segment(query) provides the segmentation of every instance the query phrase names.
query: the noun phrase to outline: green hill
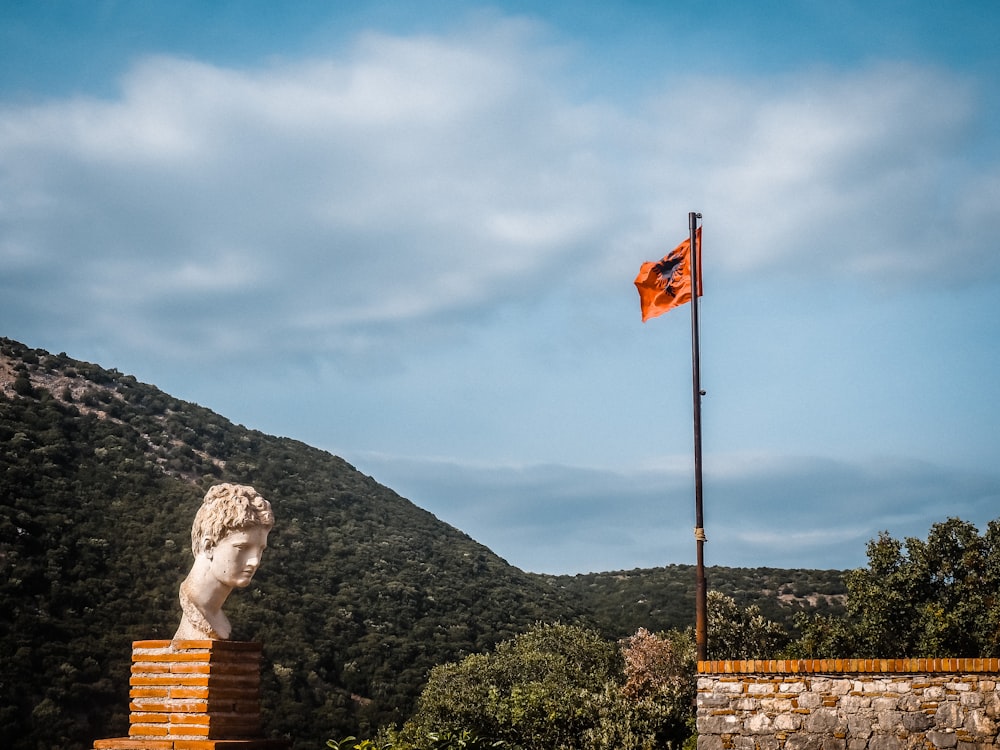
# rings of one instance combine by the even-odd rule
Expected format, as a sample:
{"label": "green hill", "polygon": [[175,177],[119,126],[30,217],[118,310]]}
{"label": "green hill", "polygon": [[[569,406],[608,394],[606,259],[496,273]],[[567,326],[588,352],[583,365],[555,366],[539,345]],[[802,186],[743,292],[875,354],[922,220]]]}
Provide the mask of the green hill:
{"label": "green hill", "polygon": [[[671,565],[661,568],[584,574],[572,576],[549,576],[543,577],[571,598],[607,635],[620,638],[632,634],[640,627],[655,631],[684,628],[693,625],[695,605],[695,569],[693,565]],[[783,624],[791,633],[794,614],[801,611],[840,614],[845,612],[846,590],[843,580],[844,571],[764,568],[733,568],[710,566],[705,569],[708,588],[731,596],[741,608],[755,604],[765,617]]]}
{"label": "green hill", "polygon": [[[608,637],[689,624],[693,607],[693,572],[685,566],[584,576],[543,576],[518,570],[467,536],[332,455],[287,438],[269,436],[235,424],[205,408],[176,399],[128,375],[0,338],[0,748],[87,748],[94,739],[127,734],[130,645],[133,640],[171,637],[178,621],[177,588],[190,566],[189,527],[206,488],[219,480],[251,484],[272,502],[278,520],[265,562],[249,590],[232,595],[226,607],[237,639],[264,641],[263,690],[266,727],[276,735],[293,737],[296,748],[322,748],[325,738],[371,732],[377,725],[405,720],[431,666],[487,649],[538,621],[581,622],[599,627]],[[843,591],[838,572],[711,569],[710,585],[784,618],[819,592],[836,605]]]}

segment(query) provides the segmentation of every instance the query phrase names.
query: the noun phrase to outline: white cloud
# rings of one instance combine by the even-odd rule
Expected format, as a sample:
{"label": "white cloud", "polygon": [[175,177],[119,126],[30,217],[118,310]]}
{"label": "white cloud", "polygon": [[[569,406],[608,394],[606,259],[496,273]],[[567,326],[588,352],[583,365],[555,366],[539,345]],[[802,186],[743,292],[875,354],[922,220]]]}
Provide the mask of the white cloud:
{"label": "white cloud", "polygon": [[[542,295],[556,271],[563,287],[598,304],[619,290],[620,275],[675,240],[688,208],[705,212],[707,241],[720,272],[763,275],[778,267],[813,276],[919,283],[929,275],[957,278],[996,276],[1000,265],[992,240],[999,221],[995,195],[1000,177],[995,163],[973,164],[962,156],[978,113],[973,83],[941,70],[885,64],[851,72],[811,71],[777,80],[723,78],[675,81],[644,110],[613,98],[579,100],[565,66],[565,54],[524,21],[492,22],[462,36],[362,36],[351,50],[333,57],[236,70],[171,56],[146,58],[124,76],[120,97],[112,101],[80,98],[0,109],[0,179],[2,185],[0,262],[15,284],[36,283],[38,296],[62,299],[65,307],[38,305],[39,325],[58,326],[66,308],[87,316],[124,316],[168,339],[149,337],[149,347],[181,350],[191,331],[211,321],[232,342],[259,341],[264,334],[278,348],[322,342],[335,349],[365,326],[372,346],[386,346],[394,335],[425,335],[443,315],[497,310],[504,302]],[[268,326],[247,311],[252,298],[268,310]],[[155,324],[167,310],[177,330]],[[952,263],[942,263],[943,246],[953,252]]]}
{"label": "white cloud", "polygon": [[[881,283],[920,283],[929,276],[969,280],[975,276],[960,263],[944,266],[940,254],[945,243],[958,256],[983,255],[985,237],[980,235],[981,212],[975,222],[959,221],[969,199],[976,195],[976,178],[996,179],[998,164],[974,164],[966,155],[974,143],[976,122],[985,115],[976,109],[975,83],[941,70],[908,64],[882,64],[851,72],[808,71],[779,78],[736,80],[710,79],[697,80],[668,93],[656,109],[656,120],[668,123],[660,138],[661,162],[682,164],[700,196],[714,250],[713,260],[738,273],[754,273],[779,267],[807,276],[851,277]],[[1000,268],[1000,258],[991,250],[987,269],[994,276]],[[994,223],[999,212],[994,205],[990,213]]]}

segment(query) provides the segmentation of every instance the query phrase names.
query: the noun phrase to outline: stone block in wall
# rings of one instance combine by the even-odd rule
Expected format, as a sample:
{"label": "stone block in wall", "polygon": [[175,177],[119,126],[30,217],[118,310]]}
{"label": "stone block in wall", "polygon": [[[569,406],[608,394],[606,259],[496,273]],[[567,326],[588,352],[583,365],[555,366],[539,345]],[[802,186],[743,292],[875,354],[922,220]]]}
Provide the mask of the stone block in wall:
{"label": "stone block in wall", "polygon": [[802,723],[802,715],[785,712],[776,715],[774,719],[774,727],[775,731],[788,732],[798,731],[801,727]]}
{"label": "stone block in wall", "polygon": [[1000,694],[995,687],[988,690],[981,685],[981,690],[983,694],[983,702],[982,706],[986,716],[995,719],[1000,718]]}
{"label": "stone block in wall", "polygon": [[947,701],[940,705],[935,713],[934,720],[935,725],[941,728],[954,729],[962,726],[964,722],[961,707],[957,701]]}
{"label": "stone block in wall", "polygon": [[810,709],[818,708],[823,705],[823,696],[816,692],[807,692],[799,695],[796,701],[797,708]]}
{"label": "stone block in wall", "polygon": [[796,733],[788,737],[784,746],[784,750],[823,750],[823,739],[821,735],[805,733]]}
{"label": "stone block in wall", "polygon": [[933,730],[926,733],[927,740],[936,748],[943,750],[947,748],[953,748],[957,746],[958,742],[957,736],[954,732],[950,732],[939,730]]}
{"label": "stone block in wall", "polygon": [[839,704],[840,709],[848,714],[857,713],[871,706],[871,698],[857,695],[846,695],[840,699]]}
{"label": "stone block in wall", "polygon": [[755,746],[756,750],[781,750],[781,743],[776,735],[763,735],[754,738]]}
{"label": "stone block in wall", "polygon": [[773,699],[767,698],[759,700],[761,709],[766,711],[770,714],[774,715],[781,713],[791,712],[797,709],[792,699],[786,697]]}
{"label": "stone block in wall", "polygon": [[714,685],[714,691],[718,693],[742,694],[746,690],[747,686],[737,678],[720,680],[717,684]]}
{"label": "stone block in wall", "polygon": [[699,734],[697,740],[697,750],[724,750],[722,737],[717,734]]}
{"label": "stone block in wall", "polygon": [[992,718],[988,716],[984,710],[978,708],[968,712],[963,727],[970,735],[974,735],[978,738],[996,738],[998,731],[997,722]]}
{"label": "stone block in wall", "polygon": [[947,693],[943,685],[929,685],[924,691],[924,699],[932,701],[944,701],[947,697]]}
{"label": "stone block in wall", "polygon": [[705,708],[721,708],[728,707],[730,702],[728,697],[713,695],[715,694],[699,695],[698,698],[698,706]]}
{"label": "stone block in wall", "polygon": [[863,693],[879,694],[887,692],[889,684],[887,680],[872,679],[874,680],[866,680],[861,683],[861,689]]}
{"label": "stone block in wall", "polygon": [[977,690],[959,694],[959,702],[963,708],[979,708],[983,703],[984,699],[982,693]]}
{"label": "stone block in wall", "polygon": [[843,732],[846,728],[846,722],[840,718],[837,711],[827,708],[819,708],[809,714],[803,723],[803,728],[806,732],[821,734],[833,734],[839,727]]}
{"label": "stone block in wall", "polygon": [[779,686],[779,692],[784,693],[804,693],[807,688],[806,684],[801,681],[791,681],[789,682],[782,682]]}
{"label": "stone block in wall", "polygon": [[699,716],[697,722],[699,733],[710,734],[738,734],[742,729],[742,722],[733,714],[725,715]]}
{"label": "stone block in wall", "polygon": [[871,714],[865,713],[856,713],[847,716],[847,731],[849,736],[867,740],[873,734],[873,718]]}
{"label": "stone block in wall", "polygon": [[903,711],[900,716],[900,724],[907,732],[914,733],[920,733],[925,732],[935,724],[932,716],[926,713],[918,711]]}
{"label": "stone block in wall", "polygon": [[902,745],[899,739],[894,734],[876,734],[869,739],[868,744],[869,750],[902,750]]}
{"label": "stone block in wall", "polygon": [[[876,731],[888,733],[896,731],[901,726],[902,712],[897,710],[876,710],[876,722],[875,727]],[[891,705],[895,706],[895,702]]]}
{"label": "stone block in wall", "polygon": [[760,712],[752,712],[744,723],[744,727],[745,731],[755,734],[765,734],[773,732],[773,721],[767,714]]}

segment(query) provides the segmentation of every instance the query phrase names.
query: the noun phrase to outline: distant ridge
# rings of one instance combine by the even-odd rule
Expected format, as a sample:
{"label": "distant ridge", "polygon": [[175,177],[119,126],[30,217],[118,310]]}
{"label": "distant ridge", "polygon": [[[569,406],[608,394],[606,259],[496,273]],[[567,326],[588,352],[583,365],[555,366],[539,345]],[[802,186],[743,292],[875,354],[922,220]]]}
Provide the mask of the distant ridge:
{"label": "distant ridge", "polygon": [[[118,371],[0,338],[0,679],[0,747],[18,750],[40,747],[89,748],[94,738],[127,734],[130,641],[171,637],[179,616],[175,592],[190,563],[189,525],[206,487],[221,480],[252,484],[272,502],[278,519],[267,558],[251,589],[234,594],[226,605],[238,638],[264,641],[264,726],[296,741],[296,748],[320,748],[327,737],[372,733],[378,725],[405,720],[431,666],[484,650],[540,621],[578,622],[598,627],[611,638],[630,634],[639,625],[652,629],[686,626],[694,581],[687,566],[583,576],[543,576],[518,570],[467,536],[325,451],[242,427],[201,406],[178,399]],[[782,595],[836,607],[843,598],[839,572],[710,569],[710,585],[784,618],[800,604],[779,602]]]}

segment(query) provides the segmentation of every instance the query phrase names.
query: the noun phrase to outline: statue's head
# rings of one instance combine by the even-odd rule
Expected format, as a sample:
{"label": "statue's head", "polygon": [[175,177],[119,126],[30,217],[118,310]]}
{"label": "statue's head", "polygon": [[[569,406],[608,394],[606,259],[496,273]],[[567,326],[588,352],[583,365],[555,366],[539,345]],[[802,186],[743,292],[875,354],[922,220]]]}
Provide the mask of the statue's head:
{"label": "statue's head", "polygon": [[250,486],[225,483],[212,486],[206,494],[192,524],[192,548],[196,559],[179,592],[183,615],[174,640],[204,639],[229,639],[232,628],[221,608],[232,589],[248,587],[257,570],[267,546],[267,538],[274,524],[274,517],[269,503]]}
{"label": "statue's head", "polygon": [[208,490],[194,520],[192,528],[192,550],[196,557],[206,549],[215,547],[225,538],[235,532],[261,528],[268,533],[274,524],[274,518],[270,503],[250,486],[225,483],[215,485]]}

